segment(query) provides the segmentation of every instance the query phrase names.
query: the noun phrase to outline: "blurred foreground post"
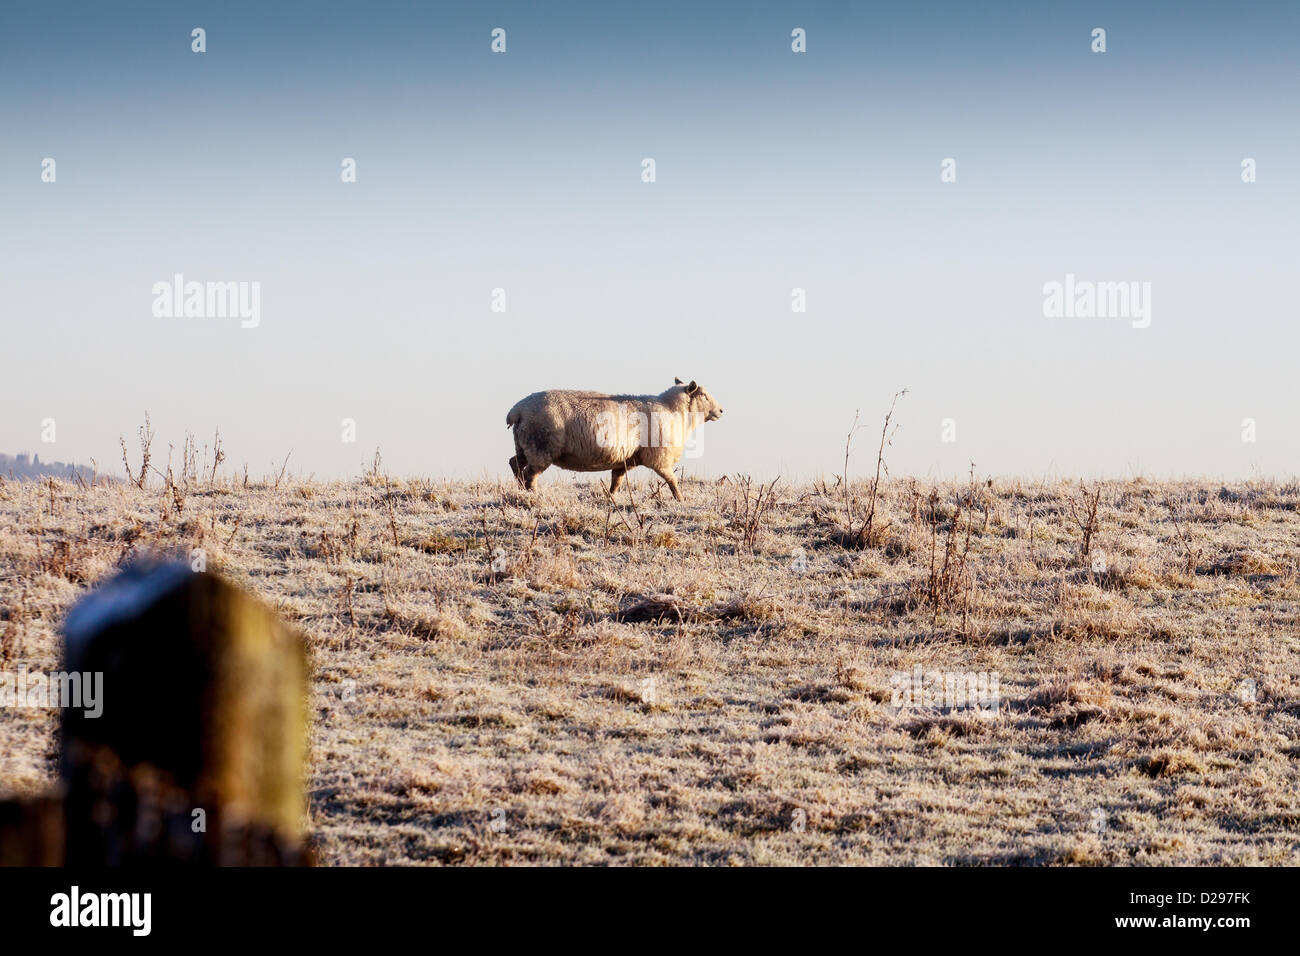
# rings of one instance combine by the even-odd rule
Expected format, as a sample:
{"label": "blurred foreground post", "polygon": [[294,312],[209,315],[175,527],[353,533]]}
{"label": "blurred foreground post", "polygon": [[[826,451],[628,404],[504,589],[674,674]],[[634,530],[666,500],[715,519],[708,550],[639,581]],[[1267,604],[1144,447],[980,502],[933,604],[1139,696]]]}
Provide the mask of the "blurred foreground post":
{"label": "blurred foreground post", "polygon": [[[62,804],[51,809],[49,800],[24,802],[19,846],[14,844],[13,805],[0,805],[0,862],[65,863],[72,865],[200,864],[217,865],[302,865],[310,862],[304,839],[307,732],[307,668],[302,638],[262,603],[218,577],[178,563],[131,567],[92,592],[71,610],[65,623],[65,673],[100,676],[101,713],[65,706],[62,711]],[[40,822],[46,837],[34,838],[31,823]],[[50,815],[61,810],[62,827],[50,824]],[[61,847],[49,847],[51,832],[61,837]]]}

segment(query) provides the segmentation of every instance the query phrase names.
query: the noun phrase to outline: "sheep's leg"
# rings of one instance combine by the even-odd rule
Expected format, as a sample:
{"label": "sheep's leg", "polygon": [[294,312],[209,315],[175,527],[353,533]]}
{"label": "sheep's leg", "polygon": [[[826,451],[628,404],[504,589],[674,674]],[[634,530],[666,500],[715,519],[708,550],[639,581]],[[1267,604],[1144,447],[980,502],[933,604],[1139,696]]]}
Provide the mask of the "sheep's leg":
{"label": "sheep's leg", "polygon": [[520,486],[524,486],[524,469],[526,462],[523,457],[522,453],[510,458],[509,463],[511,470]]}
{"label": "sheep's leg", "polygon": [[623,481],[628,471],[626,464],[615,466],[611,473],[610,494],[613,495],[617,492]]}
{"label": "sheep's leg", "polygon": [[671,470],[654,467],[655,473],[667,483],[674,497],[677,501],[681,501],[682,497],[675,478]]}
{"label": "sheep's leg", "polygon": [[538,465],[531,462],[526,462],[523,468],[523,473],[525,488],[529,491],[534,491],[535,489],[537,478],[549,467],[549,463]]}

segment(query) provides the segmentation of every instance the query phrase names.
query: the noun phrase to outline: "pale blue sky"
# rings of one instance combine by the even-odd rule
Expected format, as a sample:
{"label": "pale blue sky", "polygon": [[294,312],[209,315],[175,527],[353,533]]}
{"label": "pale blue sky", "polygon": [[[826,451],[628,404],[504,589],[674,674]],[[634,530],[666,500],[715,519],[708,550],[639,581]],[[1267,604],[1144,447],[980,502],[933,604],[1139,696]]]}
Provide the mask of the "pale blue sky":
{"label": "pale blue sky", "polygon": [[[861,472],[892,392],[908,385],[891,462],[894,473],[963,474],[970,459],[990,474],[1294,475],[1300,455],[1293,300],[1300,165],[1300,14],[1283,4],[1161,13],[1120,4],[1011,4],[992,11],[939,4],[880,14],[850,3],[690,6],[364,4],[143,4],[0,11],[0,246],[5,354],[0,450],[120,468],[117,444],[150,410],[162,446],[221,426],[231,465],[263,473],[292,447],[295,467],[323,478],[357,472],[379,446],[393,471],[453,476],[508,474],[505,411],[523,394],[551,386],[658,392],[678,375],[705,383],[726,409],[687,472],[806,476],[837,470],[854,409],[863,410]],[[1134,330],[1125,320],[1046,320],[1041,286],[1070,272],[1084,279],[1151,282],[1152,327]],[[153,318],[151,286],[180,272],[190,279],[261,282],[262,322]],[[807,28],[808,53],[790,53],[789,30]],[[488,51],[494,26],[507,28],[508,53]],[[358,183],[340,183],[342,157],[357,159]],[[208,52],[190,52],[191,27],[206,27]],[[1241,158],[1258,160],[1258,183],[1241,183]],[[791,288],[807,289],[808,313],[790,312]],[[358,443],[341,443],[339,421],[357,419]],[[1108,52],[1089,52],[1094,26],[1107,28]],[[943,158],[957,159],[958,182],[939,182]],[[40,444],[43,418],[58,421],[58,442]],[[941,419],[956,419],[957,443],[940,442]],[[45,156],[57,159],[57,183],[39,181]],[[495,287],[507,289],[507,313],[488,310]],[[656,158],[658,182],[640,182],[645,156]],[[1256,419],[1258,442],[1241,442],[1241,420]]]}

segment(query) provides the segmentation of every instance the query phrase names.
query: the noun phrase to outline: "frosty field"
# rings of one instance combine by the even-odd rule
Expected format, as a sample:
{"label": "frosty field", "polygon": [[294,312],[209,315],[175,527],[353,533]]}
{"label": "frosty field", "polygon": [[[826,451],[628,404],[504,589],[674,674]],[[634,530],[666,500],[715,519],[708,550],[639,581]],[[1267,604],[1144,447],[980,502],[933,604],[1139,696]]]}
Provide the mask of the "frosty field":
{"label": "frosty field", "polygon": [[[261,596],[303,632],[314,665],[309,825],[322,864],[1300,864],[1300,839],[1300,485],[1279,483],[1039,482],[981,478],[935,488],[906,479],[883,481],[870,534],[858,533],[871,502],[869,483],[763,487],[740,478],[682,482],[682,504],[640,472],[612,503],[594,475],[545,482],[535,497],[506,482],[385,477],[378,468],[355,481],[185,480],[177,484],[0,482],[0,669],[57,670],[59,620],[78,595],[135,553],[202,551],[208,566]],[[56,712],[0,707],[0,793],[38,793],[55,778]],[[992,707],[917,706],[898,692],[915,675],[997,678]]]}

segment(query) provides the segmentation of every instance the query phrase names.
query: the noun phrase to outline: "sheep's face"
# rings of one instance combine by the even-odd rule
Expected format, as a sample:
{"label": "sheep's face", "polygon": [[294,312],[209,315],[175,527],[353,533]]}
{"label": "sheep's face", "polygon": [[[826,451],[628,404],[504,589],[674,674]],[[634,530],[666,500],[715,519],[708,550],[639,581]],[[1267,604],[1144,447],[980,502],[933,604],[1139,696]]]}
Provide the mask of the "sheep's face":
{"label": "sheep's face", "polygon": [[[707,390],[692,381],[684,389],[690,403],[690,408],[693,413],[705,422],[717,421],[722,415],[723,410]],[[678,378],[677,384],[682,384]]]}

